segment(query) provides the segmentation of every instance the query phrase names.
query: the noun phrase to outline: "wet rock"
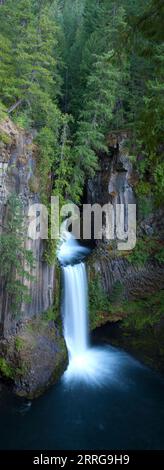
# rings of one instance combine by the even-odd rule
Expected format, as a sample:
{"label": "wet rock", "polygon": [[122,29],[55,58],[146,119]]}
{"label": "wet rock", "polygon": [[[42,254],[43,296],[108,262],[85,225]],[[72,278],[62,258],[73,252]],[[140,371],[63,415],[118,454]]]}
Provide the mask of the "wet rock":
{"label": "wet rock", "polygon": [[[20,396],[25,398],[32,399],[42,394],[49,386],[57,381],[66,368],[67,362],[67,353],[64,341],[60,334],[55,322],[46,322],[43,315],[41,319],[37,319],[24,323],[15,335],[10,336],[2,342],[0,344],[0,355],[5,358],[6,370],[10,372],[10,378],[15,393]],[[0,374],[5,377],[5,368],[4,372]]]}

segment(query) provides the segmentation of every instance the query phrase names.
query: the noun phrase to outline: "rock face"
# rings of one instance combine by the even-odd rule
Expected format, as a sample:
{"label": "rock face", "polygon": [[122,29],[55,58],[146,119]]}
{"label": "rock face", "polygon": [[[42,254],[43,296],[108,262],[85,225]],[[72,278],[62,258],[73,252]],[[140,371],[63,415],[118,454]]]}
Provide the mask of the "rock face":
{"label": "rock face", "polygon": [[20,396],[32,399],[42,394],[53,382],[57,381],[64,370],[67,362],[67,353],[64,340],[59,333],[58,329],[54,321],[45,320],[44,314],[37,319],[24,322],[16,335],[10,335],[5,339],[0,342],[1,364],[1,373],[8,377],[12,381],[14,392]]}
{"label": "rock face", "polygon": [[113,291],[114,287],[119,284],[122,288],[122,299],[133,300],[138,299],[164,288],[163,269],[161,265],[153,260],[142,266],[138,266],[131,263],[125,257],[117,256],[111,256],[105,247],[97,249],[90,260],[90,270],[94,271],[99,276],[103,290],[109,294],[109,298]]}
{"label": "rock face", "polygon": [[[34,267],[30,268],[30,279],[23,282],[28,286],[31,301],[27,304],[21,303],[18,318],[14,317],[7,302],[7,293],[2,287],[3,272],[0,273],[0,376],[11,379],[15,392],[24,397],[34,398],[43,392],[47,386],[57,379],[63,371],[67,361],[67,355],[64,341],[55,322],[47,320],[45,312],[53,305],[55,296],[59,295],[57,285],[58,281],[54,265],[50,266],[44,261],[44,243],[41,239],[35,240],[27,238],[26,248],[33,252]],[[7,218],[7,200],[13,193],[17,194],[22,202],[24,218],[26,221],[29,205],[40,203],[38,191],[38,181],[35,175],[36,157],[36,148],[33,142],[33,135],[18,128],[8,119],[0,125],[0,135],[2,139],[0,143],[0,232],[4,229]]]}
{"label": "rock face", "polygon": [[127,226],[127,210],[128,204],[135,204],[136,201],[133,189],[133,185],[132,183],[135,177],[132,164],[128,156],[125,144],[128,134],[125,132],[115,136],[109,136],[108,142],[109,146],[109,154],[102,155],[100,159],[100,170],[97,174],[96,177],[88,182],[88,193],[87,195],[88,203],[92,204],[97,203],[103,205],[111,202],[114,207],[118,204],[124,204],[125,208],[125,226]]}
{"label": "rock face", "polygon": [[[6,209],[6,205],[9,195],[16,192],[23,204],[24,214],[26,218],[29,206],[34,203],[39,203],[39,196],[37,192],[38,188],[37,181],[35,177],[35,147],[33,143],[33,135],[26,133],[22,130],[19,130],[9,119],[0,125],[0,132],[3,136],[5,142],[1,141],[0,152],[0,223],[1,231],[4,224],[5,226]],[[21,319],[31,317],[47,310],[53,304],[53,296],[55,284],[55,270],[54,266],[48,266],[43,259],[44,246],[43,241],[39,239],[35,241],[31,239],[27,241],[27,247],[32,251],[35,262],[35,267],[30,273],[34,280],[28,281],[29,293],[31,297],[30,303],[22,305],[20,311]],[[6,334],[16,327],[10,311],[8,309],[5,318],[5,324],[1,326],[1,331],[3,328]],[[4,307],[6,292],[0,290],[0,325],[2,320],[2,304]]]}
{"label": "rock face", "polygon": [[[97,248],[89,262],[90,269],[99,275],[100,282],[105,292],[111,294],[115,285],[119,283],[122,285],[122,295],[124,299],[133,299],[138,298],[145,293],[145,295],[164,287],[162,266],[157,261],[153,259],[143,264],[142,266],[136,265],[132,262],[129,262],[128,257],[126,252],[122,253],[117,251],[115,243],[105,240],[96,242]],[[102,154],[99,160],[100,165],[100,169],[92,180],[88,180],[87,195],[87,202],[91,204],[99,203],[102,206],[110,202],[115,209],[117,204],[124,204],[125,211],[124,216],[124,230],[127,231],[128,221],[128,204],[137,204],[134,188],[137,181],[137,175],[134,170],[130,159],[128,155],[128,150],[126,146],[126,141],[129,137],[127,132],[121,132],[109,135],[108,141],[109,147],[109,154]],[[162,233],[162,215],[160,210],[158,213],[149,215],[148,219],[138,220],[137,227],[137,236],[143,236],[151,237],[155,232]]]}

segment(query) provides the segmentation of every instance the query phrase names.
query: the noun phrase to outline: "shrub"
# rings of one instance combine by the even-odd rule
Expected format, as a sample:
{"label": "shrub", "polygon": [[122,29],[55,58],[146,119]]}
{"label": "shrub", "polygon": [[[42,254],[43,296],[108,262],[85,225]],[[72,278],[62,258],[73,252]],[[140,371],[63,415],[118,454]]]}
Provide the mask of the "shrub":
{"label": "shrub", "polygon": [[0,373],[7,378],[12,378],[13,376],[13,370],[11,366],[10,366],[5,358],[1,357],[0,358]]}
{"label": "shrub", "polygon": [[18,335],[15,339],[15,348],[17,352],[19,352],[23,349],[24,349],[25,342],[23,338],[19,336]]}

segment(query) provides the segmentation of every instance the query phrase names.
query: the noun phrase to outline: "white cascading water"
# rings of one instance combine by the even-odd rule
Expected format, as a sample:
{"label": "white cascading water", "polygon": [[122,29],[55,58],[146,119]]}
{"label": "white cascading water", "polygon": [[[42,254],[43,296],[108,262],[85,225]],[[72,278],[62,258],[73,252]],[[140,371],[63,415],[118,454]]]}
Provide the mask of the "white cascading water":
{"label": "white cascading water", "polygon": [[[62,267],[64,280],[63,322],[64,324],[64,334],[69,356],[69,364],[64,376],[64,380],[69,383],[73,381],[81,380],[93,385],[104,385],[112,378],[112,382],[118,381],[118,374],[115,373],[120,370],[120,363],[123,371],[123,365],[126,365],[127,359],[127,354],[112,347],[91,347],[89,341],[88,312],[88,291],[86,269],[83,260],[88,253],[88,249],[79,245],[74,237],[69,232],[64,232],[61,243],[58,250],[58,258]],[[122,378],[119,375],[119,384]]]}
{"label": "white cascading water", "polygon": [[64,312],[64,335],[65,337],[70,359],[71,360],[76,357],[85,353],[88,348],[88,333],[87,310],[87,282],[86,271],[84,263],[79,263],[81,264],[70,265],[63,267],[64,279],[64,304],[63,308]]}
{"label": "white cascading water", "polygon": [[74,237],[64,228],[61,239],[61,243],[58,250],[58,258],[61,264],[63,273],[64,285],[63,316],[64,335],[69,355],[69,370],[73,367],[77,368],[77,362],[79,370],[79,365],[89,348],[88,321],[88,293],[87,278],[85,264],[79,261],[86,256],[88,252],[88,249],[79,245]]}

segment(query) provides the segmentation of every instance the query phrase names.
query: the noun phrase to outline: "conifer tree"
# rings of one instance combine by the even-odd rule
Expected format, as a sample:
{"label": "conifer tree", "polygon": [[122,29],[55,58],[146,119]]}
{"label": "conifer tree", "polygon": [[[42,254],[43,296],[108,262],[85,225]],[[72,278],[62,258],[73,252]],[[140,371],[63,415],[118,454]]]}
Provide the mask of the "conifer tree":
{"label": "conifer tree", "polygon": [[[20,200],[15,194],[11,194],[8,201],[7,208],[5,225],[1,227],[0,244],[0,279],[2,286],[2,290],[4,294],[3,298],[4,304],[2,307],[3,316],[5,319],[6,312],[9,308],[14,315],[18,314],[22,302],[24,301],[28,302],[30,300],[27,286],[25,284],[25,280],[31,279],[28,268],[34,264],[32,252],[26,248],[25,244],[26,236],[26,229],[23,214],[23,208]],[[5,291],[7,292],[5,297]]]}

